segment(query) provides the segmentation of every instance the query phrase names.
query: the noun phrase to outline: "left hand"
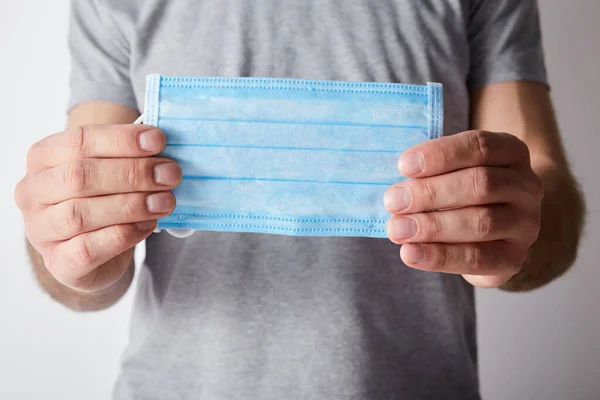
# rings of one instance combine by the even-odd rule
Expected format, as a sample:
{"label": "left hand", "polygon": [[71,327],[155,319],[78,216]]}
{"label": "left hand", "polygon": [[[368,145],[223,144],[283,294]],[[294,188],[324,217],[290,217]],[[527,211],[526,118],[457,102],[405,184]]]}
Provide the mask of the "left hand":
{"label": "left hand", "polygon": [[476,287],[500,287],[519,272],[530,247],[536,240],[539,232],[543,189],[541,181],[531,168],[529,152],[527,145],[511,134],[482,131],[469,131],[421,143],[406,151],[399,159],[400,172],[411,179],[398,184],[389,189],[384,196],[384,203],[388,211],[393,214],[387,225],[388,236],[395,243],[403,245],[399,254],[408,266],[422,270],[459,274]]}

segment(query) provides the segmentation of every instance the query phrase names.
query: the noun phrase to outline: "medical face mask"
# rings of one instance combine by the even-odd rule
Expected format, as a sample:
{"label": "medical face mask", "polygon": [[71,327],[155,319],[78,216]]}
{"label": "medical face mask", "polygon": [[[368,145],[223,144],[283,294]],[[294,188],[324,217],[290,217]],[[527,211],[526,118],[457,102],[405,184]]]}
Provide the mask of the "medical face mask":
{"label": "medical face mask", "polygon": [[397,162],[400,155],[415,144],[441,136],[443,127],[442,85],[434,83],[422,85],[281,79],[181,77],[150,75],[147,80],[144,123],[157,127],[166,134],[167,144],[160,156],[171,158],[180,164],[184,179],[174,191],[177,204],[173,214],[159,220],[158,227],[180,237],[187,236],[195,230],[266,233],[301,236],[335,236],[386,237],[385,224],[389,216],[382,202],[383,195],[389,187],[405,179],[398,171]]}

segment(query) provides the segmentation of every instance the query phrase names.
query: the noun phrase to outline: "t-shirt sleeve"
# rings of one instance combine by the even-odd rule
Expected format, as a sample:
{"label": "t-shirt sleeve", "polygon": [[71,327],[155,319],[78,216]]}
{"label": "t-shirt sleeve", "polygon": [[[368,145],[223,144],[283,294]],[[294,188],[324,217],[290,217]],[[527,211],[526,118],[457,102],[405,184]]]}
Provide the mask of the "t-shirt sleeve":
{"label": "t-shirt sleeve", "polygon": [[71,66],[69,81],[70,95],[68,102],[68,109],[85,102],[92,101],[104,101],[123,105],[136,109],[138,108],[129,74],[129,45],[125,37],[119,29],[110,12],[101,0],[71,0],[71,7],[68,40]]}
{"label": "t-shirt sleeve", "polygon": [[538,4],[536,0],[472,0],[470,4],[468,30],[470,49],[470,71],[468,79],[469,88],[472,89],[498,82],[519,80],[539,82],[548,85],[541,33]]}

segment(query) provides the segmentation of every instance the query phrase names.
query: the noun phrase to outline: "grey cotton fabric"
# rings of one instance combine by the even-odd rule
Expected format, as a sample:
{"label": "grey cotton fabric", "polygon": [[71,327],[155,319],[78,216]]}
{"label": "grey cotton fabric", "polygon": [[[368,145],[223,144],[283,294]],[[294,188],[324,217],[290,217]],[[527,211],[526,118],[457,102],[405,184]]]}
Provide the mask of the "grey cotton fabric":
{"label": "grey cotton fabric", "polygon": [[[122,357],[122,370],[114,391],[114,399],[276,399],[452,399],[479,399],[473,289],[459,276],[420,272],[402,265],[397,246],[384,239],[348,238],[304,238],[275,235],[199,232],[184,241],[161,232],[147,239],[147,258],[139,274],[132,320],[130,342]],[[277,77],[413,83],[440,82],[445,86],[445,134],[451,134],[469,129],[469,93],[483,85],[512,80],[529,80],[547,84],[536,1],[528,0],[73,0],[69,39],[72,61],[70,107],[89,101],[107,101],[143,110],[146,74]]]}

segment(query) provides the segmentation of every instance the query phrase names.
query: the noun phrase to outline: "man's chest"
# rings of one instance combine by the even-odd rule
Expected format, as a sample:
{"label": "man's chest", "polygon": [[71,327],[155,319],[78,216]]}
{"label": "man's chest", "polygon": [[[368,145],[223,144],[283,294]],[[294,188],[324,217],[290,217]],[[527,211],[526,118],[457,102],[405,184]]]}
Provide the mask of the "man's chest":
{"label": "man's chest", "polygon": [[130,51],[130,71],[137,98],[143,101],[146,74],[209,76],[249,76],[415,83],[421,84],[427,81],[452,82],[461,89],[469,68],[469,50],[466,25],[468,2],[460,0],[339,0],[152,0],[136,3],[135,7],[113,6],[124,10],[119,17]]}

